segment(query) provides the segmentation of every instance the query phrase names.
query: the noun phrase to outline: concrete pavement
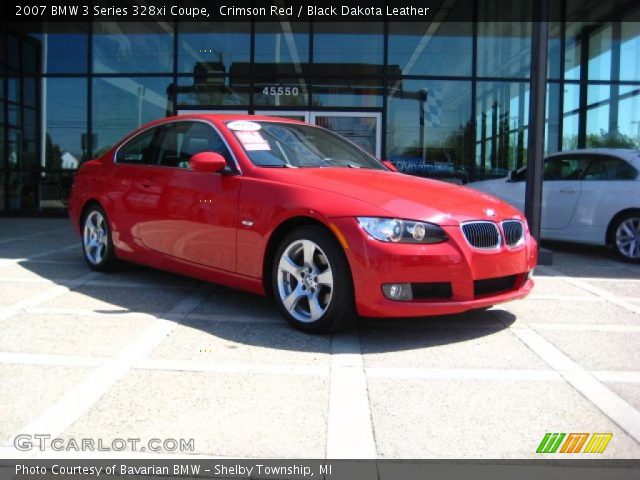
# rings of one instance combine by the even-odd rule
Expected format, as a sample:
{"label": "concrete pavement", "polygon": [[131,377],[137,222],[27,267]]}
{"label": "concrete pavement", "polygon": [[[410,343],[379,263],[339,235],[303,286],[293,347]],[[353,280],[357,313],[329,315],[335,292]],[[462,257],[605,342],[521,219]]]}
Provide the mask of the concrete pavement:
{"label": "concrete pavement", "polygon": [[[444,317],[400,320],[361,319],[357,330],[330,336],[311,336],[290,329],[267,299],[133,265],[111,274],[91,273],[82,260],[79,243],[66,219],[0,219],[0,406],[0,453],[1,457],[110,456],[152,456],[179,454],[240,458],[539,458],[535,451],[546,432],[610,432],[614,434],[602,458],[640,458],[640,266],[621,263],[604,249],[551,244],[555,265],[536,270],[537,287],[529,298],[485,311]],[[116,439],[138,438],[144,451],[98,452],[15,450],[16,434],[49,434],[67,448],[71,439],[100,439],[108,446]],[[193,439],[193,451],[149,450],[150,439]]]}

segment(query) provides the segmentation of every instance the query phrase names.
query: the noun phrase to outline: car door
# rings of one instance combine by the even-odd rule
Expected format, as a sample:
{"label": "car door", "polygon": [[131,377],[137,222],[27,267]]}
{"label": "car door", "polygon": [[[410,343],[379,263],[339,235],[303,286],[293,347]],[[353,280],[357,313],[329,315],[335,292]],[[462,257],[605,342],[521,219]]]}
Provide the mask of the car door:
{"label": "car door", "polygon": [[572,221],[572,226],[585,227],[574,230],[582,235],[578,240],[602,243],[605,238],[606,229],[614,215],[627,208],[633,208],[639,205],[637,182],[634,181],[638,174],[635,168],[622,159],[602,154],[593,154],[588,157],[590,161],[581,183],[581,197]]}
{"label": "car door", "polygon": [[118,148],[114,157],[114,167],[113,174],[104,179],[110,182],[110,190],[113,201],[110,205],[111,220],[114,225],[115,243],[123,242],[128,244],[139,240],[138,228],[140,224],[150,219],[159,201],[159,191],[152,181],[156,160],[158,139],[161,132],[161,127],[153,127],[138,134],[130,139]]}
{"label": "car door", "polygon": [[[166,125],[158,150],[158,174],[154,178],[155,186],[160,192],[160,198],[154,208],[153,218],[140,227],[142,241],[147,248],[186,261],[226,271],[236,271],[236,245],[237,207],[241,178],[237,173],[228,148],[214,127],[203,121],[179,121]],[[189,157],[204,151],[214,151],[222,154],[228,161],[227,171],[216,173],[195,172],[189,168]]]}
{"label": "car door", "polygon": [[546,159],[543,172],[543,188],[542,209],[541,228],[552,230],[565,229],[570,223],[581,195],[581,179],[588,166],[588,157],[583,155],[558,155]]}

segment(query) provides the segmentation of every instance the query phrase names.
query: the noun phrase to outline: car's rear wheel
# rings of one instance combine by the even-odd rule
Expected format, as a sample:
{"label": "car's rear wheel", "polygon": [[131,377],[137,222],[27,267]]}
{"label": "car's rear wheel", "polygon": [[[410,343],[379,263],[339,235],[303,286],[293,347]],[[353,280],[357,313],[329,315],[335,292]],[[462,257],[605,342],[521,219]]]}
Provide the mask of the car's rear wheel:
{"label": "car's rear wheel", "polygon": [[349,268],[345,255],[338,242],[324,229],[313,226],[305,226],[294,230],[284,238],[276,252],[272,270],[272,281],[274,297],[282,313],[289,323],[300,330],[317,333],[334,331],[352,324],[356,316],[354,302],[353,285]]}
{"label": "car's rear wheel", "polygon": [[98,271],[107,271],[111,270],[117,266],[117,258],[113,249],[113,244],[110,226],[105,212],[99,205],[92,205],[86,210],[82,223],[82,246],[85,260],[91,269]]}
{"label": "car's rear wheel", "polygon": [[640,212],[634,212],[626,215],[618,220],[614,228],[613,246],[619,256],[626,261],[640,263]]}

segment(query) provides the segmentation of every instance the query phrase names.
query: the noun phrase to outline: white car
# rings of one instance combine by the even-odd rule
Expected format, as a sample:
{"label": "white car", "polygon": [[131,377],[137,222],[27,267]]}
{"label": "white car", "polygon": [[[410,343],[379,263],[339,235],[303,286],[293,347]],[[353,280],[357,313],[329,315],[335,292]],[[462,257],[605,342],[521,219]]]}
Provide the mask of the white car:
{"label": "white car", "polygon": [[[622,258],[629,261],[640,262],[640,151],[617,149],[585,149],[555,153],[545,158],[544,169],[541,233],[543,239],[567,241],[596,245],[611,245]],[[522,211],[524,211],[526,167],[513,171],[505,178],[474,182],[467,186],[501,198]]]}

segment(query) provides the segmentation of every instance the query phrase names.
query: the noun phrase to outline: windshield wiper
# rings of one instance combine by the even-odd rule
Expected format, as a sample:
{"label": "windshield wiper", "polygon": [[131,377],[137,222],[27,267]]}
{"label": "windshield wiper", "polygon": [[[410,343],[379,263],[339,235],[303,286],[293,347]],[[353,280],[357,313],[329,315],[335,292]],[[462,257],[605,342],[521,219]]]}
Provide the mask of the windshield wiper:
{"label": "windshield wiper", "polygon": [[259,164],[256,166],[267,168],[299,168],[297,167],[289,164],[283,163],[281,164]]}
{"label": "windshield wiper", "polygon": [[349,163],[350,164],[326,164],[318,165],[317,168],[348,168],[359,169],[364,168],[358,165]]}

